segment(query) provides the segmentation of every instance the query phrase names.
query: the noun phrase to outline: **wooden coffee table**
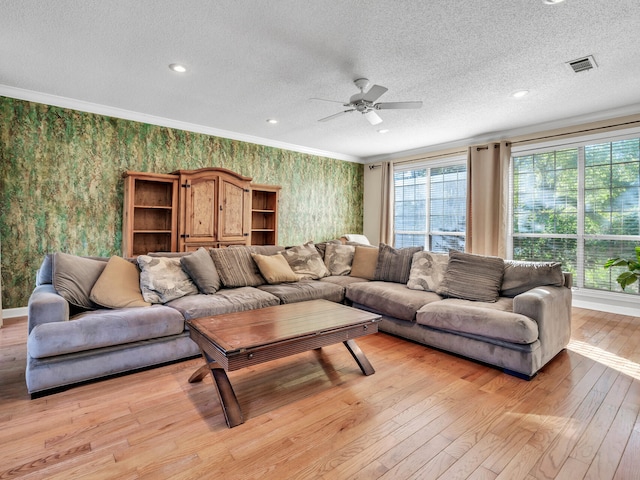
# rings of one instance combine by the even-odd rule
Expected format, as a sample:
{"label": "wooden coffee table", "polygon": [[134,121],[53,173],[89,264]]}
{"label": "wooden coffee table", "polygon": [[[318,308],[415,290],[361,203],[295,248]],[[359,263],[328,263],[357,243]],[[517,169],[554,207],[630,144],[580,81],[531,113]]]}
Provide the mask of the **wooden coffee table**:
{"label": "wooden coffee table", "polygon": [[325,300],[314,300],[247,311],[200,318],[187,321],[191,337],[199,346],[206,363],[189,378],[190,383],[201,381],[210,371],[218,393],[227,424],[230,428],[243,423],[244,419],[237,399],[226,373],[232,371],[337,343],[342,341],[366,376],[375,372],[369,361],[353,339],[377,332],[381,316]]}

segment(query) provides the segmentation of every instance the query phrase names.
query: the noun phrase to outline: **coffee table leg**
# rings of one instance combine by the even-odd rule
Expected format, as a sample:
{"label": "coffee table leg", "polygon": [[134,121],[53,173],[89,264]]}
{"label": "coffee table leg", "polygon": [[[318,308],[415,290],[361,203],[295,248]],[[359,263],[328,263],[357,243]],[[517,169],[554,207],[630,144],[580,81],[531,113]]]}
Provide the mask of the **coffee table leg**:
{"label": "coffee table leg", "polygon": [[193,373],[189,379],[190,384],[203,380],[207,373],[211,373],[214,385],[215,385],[226,422],[230,429],[245,422],[237,398],[224,369],[216,366],[216,361],[203,352],[206,363]]}
{"label": "coffee table leg", "polygon": [[351,339],[343,342],[346,347],[354,358],[361,369],[364,375],[368,376],[376,372],[365,355],[360,348],[353,339]]}

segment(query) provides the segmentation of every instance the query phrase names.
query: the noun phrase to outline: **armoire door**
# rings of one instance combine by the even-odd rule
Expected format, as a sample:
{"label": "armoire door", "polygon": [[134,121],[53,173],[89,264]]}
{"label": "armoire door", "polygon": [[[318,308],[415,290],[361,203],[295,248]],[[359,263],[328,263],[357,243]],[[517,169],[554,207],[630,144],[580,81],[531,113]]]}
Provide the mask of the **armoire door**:
{"label": "armoire door", "polygon": [[247,243],[249,239],[248,216],[248,212],[250,212],[250,192],[245,183],[240,184],[222,176],[220,177],[218,215],[218,239],[222,242],[238,242]]}
{"label": "armoire door", "polygon": [[194,175],[190,178],[181,178],[181,192],[182,230],[179,239],[180,251],[186,251],[188,245],[194,243],[201,245],[213,244],[217,241],[216,222],[216,211],[218,187],[218,177],[209,175],[203,176]]}

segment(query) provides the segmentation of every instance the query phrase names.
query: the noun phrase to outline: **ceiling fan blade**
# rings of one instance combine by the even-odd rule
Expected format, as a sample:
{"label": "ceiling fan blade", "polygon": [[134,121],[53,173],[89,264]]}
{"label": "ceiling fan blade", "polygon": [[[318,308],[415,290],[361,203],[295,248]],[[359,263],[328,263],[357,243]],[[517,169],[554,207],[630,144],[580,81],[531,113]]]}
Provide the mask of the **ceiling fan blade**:
{"label": "ceiling fan blade", "polygon": [[374,102],[388,90],[387,88],[379,85],[373,85],[368,91],[361,99],[367,102]]}
{"label": "ceiling fan blade", "polygon": [[319,101],[335,103],[342,104],[344,105],[344,102],[340,101],[333,100],[320,98],[314,97],[308,99],[314,101]]}
{"label": "ceiling fan blade", "polygon": [[410,102],[387,102],[375,104],[374,108],[378,110],[387,109],[417,109],[422,107],[423,103],[422,101],[414,101]]}
{"label": "ceiling fan blade", "polygon": [[382,120],[375,111],[371,110],[364,114],[364,115],[371,125],[376,125],[382,123]]}
{"label": "ceiling fan blade", "polygon": [[343,115],[350,112],[355,111],[355,109],[349,109],[323,118],[318,120],[320,122],[325,122],[333,119]]}

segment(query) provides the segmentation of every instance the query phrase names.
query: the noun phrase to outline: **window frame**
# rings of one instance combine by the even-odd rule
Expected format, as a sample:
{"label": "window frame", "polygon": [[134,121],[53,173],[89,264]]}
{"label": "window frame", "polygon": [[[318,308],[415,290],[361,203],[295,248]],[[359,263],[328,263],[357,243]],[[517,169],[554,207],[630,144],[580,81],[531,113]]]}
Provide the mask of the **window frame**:
{"label": "window frame", "polygon": [[[608,240],[640,242],[640,235],[585,234],[585,173],[586,169],[585,154],[585,146],[609,143],[640,138],[640,128],[636,127],[623,130],[610,130],[603,132],[564,139],[559,139],[543,142],[517,146],[512,146],[511,159],[509,171],[508,219],[507,240],[507,258],[513,259],[514,238],[570,238],[576,240],[576,274],[574,278],[574,297],[589,299],[585,302],[586,308],[599,303],[622,303],[630,305],[635,308],[640,305],[640,294],[633,291],[623,292],[585,287],[585,241],[594,240]],[[564,150],[573,148],[578,149],[578,156],[577,229],[576,234],[546,234],[514,233],[514,158],[524,156]]]}
{"label": "window frame", "polygon": [[[393,169],[393,197],[394,201],[393,216],[393,241],[395,246],[397,235],[423,235],[425,240],[424,247],[427,251],[431,248],[432,236],[455,236],[462,237],[464,242],[466,242],[466,229],[462,232],[431,231],[431,169],[463,165],[467,170],[467,158],[466,154],[457,153],[445,158],[425,159],[417,161],[404,162],[394,164]],[[397,230],[395,199],[395,174],[400,172],[412,171],[426,169],[427,173],[425,180],[426,195],[425,224],[425,232],[421,231]],[[465,193],[465,218],[466,216],[466,192]]]}

